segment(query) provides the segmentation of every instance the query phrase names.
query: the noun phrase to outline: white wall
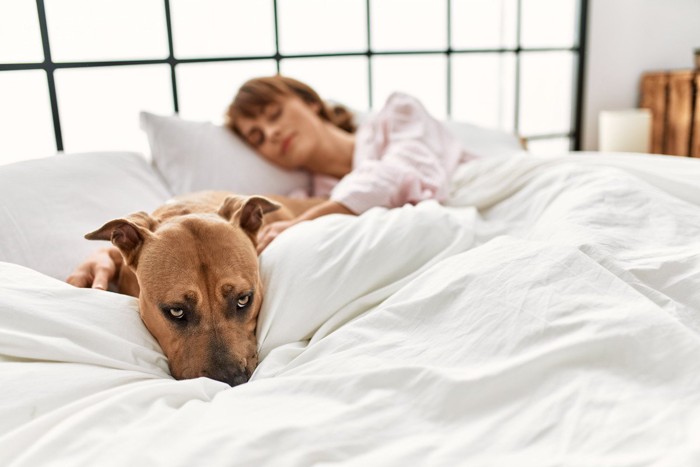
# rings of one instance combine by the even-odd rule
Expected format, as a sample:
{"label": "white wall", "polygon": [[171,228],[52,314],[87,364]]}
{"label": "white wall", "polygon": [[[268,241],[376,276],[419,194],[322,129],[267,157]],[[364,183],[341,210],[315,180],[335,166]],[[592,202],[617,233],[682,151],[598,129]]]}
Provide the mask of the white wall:
{"label": "white wall", "polygon": [[601,110],[613,110],[637,107],[639,98],[639,82],[642,72],[669,69],[688,69],[693,67],[693,50],[700,47],[700,0],[590,0],[589,8],[584,107],[583,150],[596,150],[598,146],[598,115]]}

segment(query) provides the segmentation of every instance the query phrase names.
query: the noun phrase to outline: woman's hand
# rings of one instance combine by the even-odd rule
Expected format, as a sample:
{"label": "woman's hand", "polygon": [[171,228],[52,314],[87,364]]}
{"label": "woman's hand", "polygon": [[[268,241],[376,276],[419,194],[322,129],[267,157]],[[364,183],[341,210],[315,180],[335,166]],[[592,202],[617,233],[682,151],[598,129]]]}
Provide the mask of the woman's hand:
{"label": "woman's hand", "polygon": [[317,205],[309,209],[296,218],[288,221],[278,221],[264,226],[258,233],[258,240],[257,251],[259,255],[277,236],[290,227],[301,222],[314,219],[331,214],[338,214],[355,215],[353,212],[343,205],[337,202],[328,200]]}
{"label": "woman's hand", "polygon": [[257,252],[259,254],[280,234],[292,226],[302,221],[295,219],[294,220],[274,222],[266,225],[259,231],[258,236]]}
{"label": "woman's hand", "polygon": [[91,288],[107,290],[110,281],[115,278],[123,261],[118,249],[114,247],[107,247],[99,250],[88,257],[84,262],[80,264],[66,280],[66,282],[74,286],[84,288]]}

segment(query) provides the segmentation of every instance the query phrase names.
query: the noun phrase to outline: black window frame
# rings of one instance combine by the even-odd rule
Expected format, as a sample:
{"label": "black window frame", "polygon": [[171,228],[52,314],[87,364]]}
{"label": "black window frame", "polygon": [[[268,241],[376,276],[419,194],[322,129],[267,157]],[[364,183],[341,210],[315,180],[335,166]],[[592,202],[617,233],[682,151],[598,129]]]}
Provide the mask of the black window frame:
{"label": "black window frame", "polygon": [[0,71],[33,70],[42,70],[46,72],[57,152],[64,150],[54,74],[56,70],[96,67],[166,64],[170,67],[174,113],[179,113],[179,106],[176,69],[179,64],[274,59],[278,74],[280,70],[280,62],[284,59],[367,56],[369,104],[373,108],[372,83],[372,57],[390,55],[446,55],[447,59],[447,117],[451,117],[452,98],[451,65],[453,56],[465,54],[515,54],[515,112],[514,131],[519,134],[520,106],[520,69],[521,55],[534,52],[570,52],[576,56],[576,68],[572,100],[571,131],[567,133],[527,135],[523,136],[524,141],[563,138],[569,138],[571,150],[581,150],[582,139],[584,78],[585,74],[585,53],[588,10],[588,0],[577,0],[578,16],[577,20],[578,28],[576,45],[569,47],[526,48],[521,46],[522,0],[517,0],[516,46],[511,48],[465,49],[452,48],[451,40],[452,14],[452,0],[445,0],[447,4],[447,48],[440,50],[426,50],[372,51],[371,46],[371,0],[366,0],[366,30],[368,47],[366,51],[358,52],[302,54],[281,54],[279,50],[279,24],[277,0],[272,0],[274,17],[275,51],[274,55],[254,56],[234,56],[178,59],[174,56],[170,0],[163,0],[168,40],[168,57],[161,59],[100,61],[66,62],[53,62],[51,55],[44,0],[36,0],[37,11],[44,55],[44,61],[40,63],[20,63],[0,64]]}

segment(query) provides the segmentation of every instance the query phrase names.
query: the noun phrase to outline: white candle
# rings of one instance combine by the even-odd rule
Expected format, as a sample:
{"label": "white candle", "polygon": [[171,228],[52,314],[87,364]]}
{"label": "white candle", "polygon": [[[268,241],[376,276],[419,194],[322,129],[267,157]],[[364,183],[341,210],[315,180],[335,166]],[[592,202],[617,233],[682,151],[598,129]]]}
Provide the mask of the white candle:
{"label": "white candle", "polygon": [[608,111],[601,111],[599,117],[599,150],[607,152],[627,152],[648,153],[650,150],[651,128],[651,111],[648,109],[628,109],[630,110]]}

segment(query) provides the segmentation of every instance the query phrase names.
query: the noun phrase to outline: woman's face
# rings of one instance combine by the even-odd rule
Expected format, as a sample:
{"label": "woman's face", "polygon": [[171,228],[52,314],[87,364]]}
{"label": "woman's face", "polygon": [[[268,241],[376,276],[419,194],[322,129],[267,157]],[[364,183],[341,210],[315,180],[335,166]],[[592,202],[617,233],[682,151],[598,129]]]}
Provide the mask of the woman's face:
{"label": "woman's face", "polygon": [[308,104],[296,96],[285,96],[265,107],[259,115],[253,118],[239,117],[235,123],[245,140],[260,154],[269,161],[285,168],[293,169],[305,167],[323,134],[323,121],[318,114],[319,109],[317,105]]}

